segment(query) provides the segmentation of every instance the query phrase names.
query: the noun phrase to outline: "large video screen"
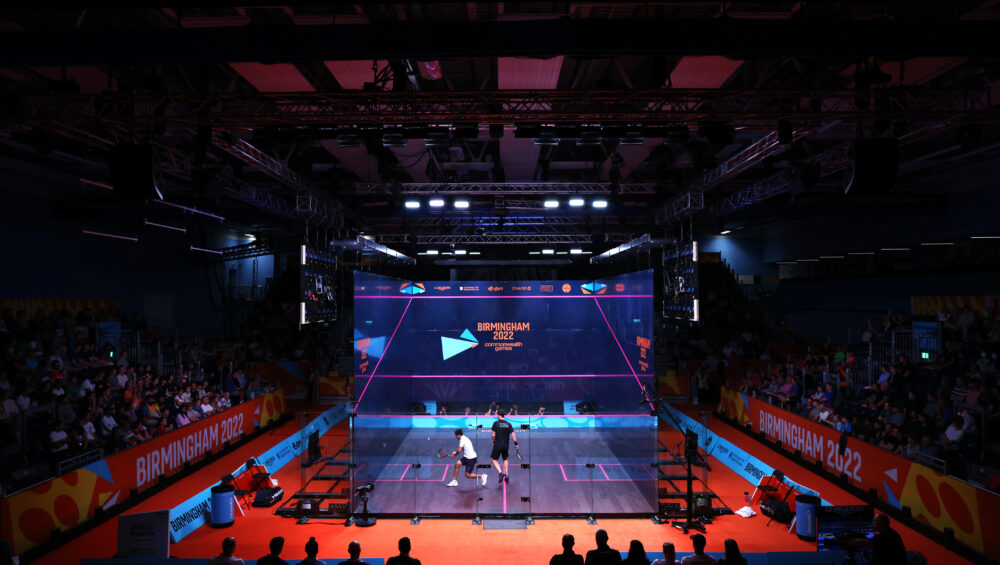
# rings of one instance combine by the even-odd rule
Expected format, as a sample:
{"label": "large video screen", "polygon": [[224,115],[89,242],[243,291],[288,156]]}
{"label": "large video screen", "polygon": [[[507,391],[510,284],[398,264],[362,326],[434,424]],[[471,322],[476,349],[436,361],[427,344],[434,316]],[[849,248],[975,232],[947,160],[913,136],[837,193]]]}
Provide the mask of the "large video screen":
{"label": "large video screen", "polygon": [[511,402],[519,395],[528,398],[550,392],[567,400],[595,400],[586,396],[605,396],[609,389],[620,390],[633,405],[641,383],[651,383],[653,372],[652,331],[652,270],[598,280],[580,280],[497,282],[405,281],[356,271],[354,280],[355,374],[356,397],[365,394],[364,387],[399,379],[422,380],[437,390],[429,391],[411,383],[382,384],[375,396],[395,396],[397,400],[436,400],[474,401],[488,398]]}

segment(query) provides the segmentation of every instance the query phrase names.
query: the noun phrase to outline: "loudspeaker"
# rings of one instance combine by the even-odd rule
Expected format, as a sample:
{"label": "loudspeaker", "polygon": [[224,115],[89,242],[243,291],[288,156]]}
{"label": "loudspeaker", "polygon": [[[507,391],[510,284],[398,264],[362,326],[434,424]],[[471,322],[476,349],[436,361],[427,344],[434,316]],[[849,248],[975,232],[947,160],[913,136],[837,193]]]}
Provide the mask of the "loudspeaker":
{"label": "loudspeaker", "polygon": [[154,182],[153,159],[153,150],[150,144],[128,144],[122,143],[112,147],[109,156],[111,179],[116,195],[123,200],[140,201],[152,198],[160,198]]}
{"label": "loudspeaker", "polygon": [[856,139],[851,146],[852,162],[848,167],[844,194],[861,195],[885,194],[893,187],[898,172],[899,150],[898,140],[892,138]]}

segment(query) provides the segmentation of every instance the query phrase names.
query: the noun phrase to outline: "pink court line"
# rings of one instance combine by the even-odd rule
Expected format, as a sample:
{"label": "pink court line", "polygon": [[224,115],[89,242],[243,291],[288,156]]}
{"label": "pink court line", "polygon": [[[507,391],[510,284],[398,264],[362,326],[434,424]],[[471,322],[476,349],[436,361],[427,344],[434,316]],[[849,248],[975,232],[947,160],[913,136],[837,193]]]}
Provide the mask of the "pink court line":
{"label": "pink court line", "polygon": [[[645,393],[645,389],[643,388],[642,384],[634,370],[617,337],[614,331],[611,327],[596,297],[593,298],[612,335],[632,373],[638,385],[640,392]],[[656,410],[652,402],[649,402],[650,410]]]}
{"label": "pink court line", "polygon": [[507,489],[505,481],[503,484],[503,513],[507,515]]}
{"label": "pink court line", "polygon": [[402,481],[408,471],[409,470],[411,465],[409,464],[407,464],[399,480]]}
{"label": "pink court line", "polygon": [[[618,418],[630,417],[641,418],[657,418],[646,414],[600,414],[596,415],[586,414],[545,414],[543,415],[508,415],[508,417],[519,418],[581,418],[585,417],[594,418],[609,418],[613,417]],[[468,415],[422,415],[380,414],[357,414],[356,418],[487,418],[494,419],[494,416]]]}
{"label": "pink court line", "polygon": [[422,379],[445,378],[489,378],[493,379],[500,378],[589,378],[593,377],[608,378],[627,378],[633,374],[538,374],[534,375],[382,375],[382,378],[409,378]]}
{"label": "pink court line", "polygon": [[363,391],[355,404],[355,411],[362,400],[369,386],[374,378],[381,361],[385,358],[387,352],[400,326],[402,321],[405,316],[412,301],[412,299],[408,302],[388,342],[383,350],[382,355],[379,359],[368,380]]}
{"label": "pink court line", "polygon": [[[507,295],[465,296],[389,296],[367,295],[355,295],[354,299],[415,299],[419,300],[430,299],[493,299],[497,298],[506,299],[512,298],[541,299],[575,299],[598,298],[598,296],[592,295]],[[653,295],[599,295],[600,298],[653,298]]]}
{"label": "pink court line", "polygon": [[603,466],[603,464],[598,464],[598,466],[601,470],[604,475],[606,480],[610,480],[610,479],[605,470]]}
{"label": "pink court line", "polygon": [[446,480],[448,471],[451,466],[450,464],[440,464],[436,463],[426,464],[428,466],[435,466],[440,465],[444,467],[443,471],[444,471],[441,479],[406,479],[405,477],[411,465],[410,464],[396,463],[386,463],[385,466],[398,466],[405,465],[407,468],[399,479],[375,479],[375,481],[391,481],[395,482],[404,481],[408,482],[412,481],[425,482],[434,482]]}

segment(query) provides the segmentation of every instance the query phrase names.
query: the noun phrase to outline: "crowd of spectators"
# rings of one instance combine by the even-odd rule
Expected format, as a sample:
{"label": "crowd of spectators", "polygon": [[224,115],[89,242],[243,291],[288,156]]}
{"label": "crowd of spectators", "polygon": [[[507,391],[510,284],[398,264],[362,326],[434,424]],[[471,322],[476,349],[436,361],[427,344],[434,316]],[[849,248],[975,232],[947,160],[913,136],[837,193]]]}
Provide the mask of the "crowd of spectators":
{"label": "crowd of spectators", "polygon": [[[54,312],[30,317],[24,312],[14,312],[8,309],[0,316],[0,444],[7,463],[21,467],[47,462],[54,472],[59,462],[83,452],[100,448],[104,457],[241,403],[262,393],[258,381],[237,370],[217,384],[188,377],[190,370],[176,376],[158,375],[152,366],[134,364],[125,352],[116,356],[112,346],[97,347],[100,322],[115,321],[127,328],[145,327],[142,318],[130,318],[119,312],[82,310],[77,316]],[[181,348],[181,355],[193,362],[199,355],[195,347]]]}
{"label": "crowd of spectators", "polygon": [[[872,383],[851,375],[850,360],[845,348],[831,346],[811,352],[796,365],[776,365],[770,375],[748,375],[740,387],[743,392],[762,395],[813,420],[902,456],[934,465],[947,464],[948,472],[961,475],[967,462],[982,461],[982,437],[996,437],[1000,420],[1000,388],[997,357],[1000,352],[1000,318],[983,318],[969,308],[964,307],[953,313],[939,315],[942,346],[931,361],[916,366],[906,355],[899,355],[894,363],[880,366]],[[879,328],[870,328],[862,338],[878,342],[907,321],[903,315],[887,316]]]}

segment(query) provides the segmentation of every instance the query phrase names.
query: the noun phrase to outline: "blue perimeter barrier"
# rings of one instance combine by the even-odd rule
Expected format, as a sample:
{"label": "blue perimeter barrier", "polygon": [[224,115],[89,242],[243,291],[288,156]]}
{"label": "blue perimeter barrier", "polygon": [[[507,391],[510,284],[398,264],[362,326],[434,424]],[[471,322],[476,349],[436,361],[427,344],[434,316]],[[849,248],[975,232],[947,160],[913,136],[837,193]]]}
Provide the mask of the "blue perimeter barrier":
{"label": "blue perimeter barrier", "polygon": [[[683,428],[677,428],[672,420],[661,413],[660,419],[678,429],[681,433],[685,433],[686,428],[698,433],[699,445],[708,454],[713,456],[754,486],[764,477],[769,476],[774,472],[773,468],[723,438],[693,419],[668,404],[662,406]],[[818,492],[795,482],[786,475],[783,482],[798,492],[819,497]],[[820,497],[822,506],[832,506],[829,502]]]}
{"label": "blue perimeter barrier", "polygon": [[[283,440],[264,453],[255,458],[258,464],[263,465],[269,473],[274,473],[303,452],[308,446],[300,439],[318,431],[321,436],[328,430],[347,416],[347,406],[340,405],[329,409],[321,414],[298,433]],[[211,489],[214,484],[170,510],[170,526],[171,542],[176,543],[210,521],[211,501]],[[232,473],[236,478],[247,471],[244,463]],[[177,565],[176,561],[172,559],[171,564]]]}

